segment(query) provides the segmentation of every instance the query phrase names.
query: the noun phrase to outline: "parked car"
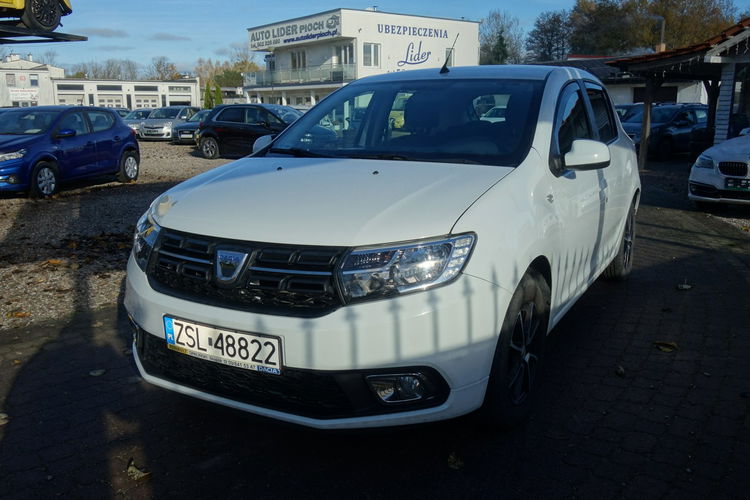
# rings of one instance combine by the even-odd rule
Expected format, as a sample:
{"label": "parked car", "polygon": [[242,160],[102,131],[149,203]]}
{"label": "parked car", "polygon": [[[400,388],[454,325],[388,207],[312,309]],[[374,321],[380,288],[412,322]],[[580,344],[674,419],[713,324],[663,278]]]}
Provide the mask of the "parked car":
{"label": "parked car", "polygon": [[705,207],[710,205],[727,204],[750,204],[750,135],[744,135],[726,141],[705,150],[697,159],[691,169],[688,185],[688,197],[699,205]]}
{"label": "parked car", "polygon": [[127,108],[118,107],[114,107],[110,109],[112,109],[118,113],[118,114],[121,118],[125,118],[127,116],[131,113],[131,110]]}
{"label": "parked car", "polygon": [[140,126],[140,138],[145,139],[152,139],[171,140],[173,135],[171,130],[174,126],[185,122],[194,114],[201,110],[200,108],[188,106],[169,106],[155,109],[149,114],[148,118],[144,120]]}
{"label": "parked car", "polygon": [[[700,104],[670,104],[653,106],[651,114],[651,134],[649,140],[649,154],[656,156],[659,160],[666,160],[679,153],[691,153],[694,149],[693,140],[705,134],[707,124],[708,106]],[[642,109],[623,121],[623,127],[639,149],[640,144],[643,114]]]}
{"label": "parked car", "polygon": [[70,0],[0,0],[0,17],[3,18],[7,17],[20,18],[21,22],[29,28],[34,30],[49,31],[55,30],[60,24],[61,17],[72,13],[72,6]]}
{"label": "parked car", "polygon": [[497,122],[501,122],[505,120],[505,106],[494,106],[489,110],[482,115],[480,119],[484,121],[487,121],[492,123]]}
{"label": "parked car", "polygon": [[141,131],[140,130],[143,123],[148,117],[153,110],[153,108],[140,108],[131,111],[127,116],[123,118],[124,123],[134,130],[138,138],[142,137],[141,136]]}
{"label": "parked car", "polygon": [[47,197],[57,193],[61,183],[69,180],[113,173],[120,182],[131,182],[138,178],[140,157],[138,144],[133,131],[124,124],[117,113],[107,108],[58,106],[42,106],[9,110],[3,113],[0,122],[0,191],[28,191],[31,197]]}
{"label": "parked car", "polygon": [[619,117],[622,122],[626,122],[632,117],[642,112],[643,107],[643,103],[634,103],[632,104],[621,104],[615,105],[615,109]]}
{"label": "parked car", "polygon": [[173,126],[172,139],[172,143],[177,144],[196,144],[195,137],[197,131],[202,120],[209,114],[210,110],[201,110],[195,114],[184,123],[179,125]]}
{"label": "parked car", "polygon": [[302,115],[299,111],[288,106],[269,104],[236,104],[216,106],[202,122],[196,137],[196,141],[203,157],[211,159],[226,155],[245,155],[251,152],[254,141],[261,136],[269,134],[277,134]]}
{"label": "parked car", "polygon": [[[133,354],[144,380],[187,395],[285,421],[322,428],[366,427],[418,423],[455,417],[482,408],[486,420],[500,427],[518,423],[526,416],[537,393],[537,381],[546,336],[599,275],[624,280],[631,270],[640,184],[634,146],[619,124],[604,86],[593,75],[574,68],[534,66],[479,66],[397,72],[362,78],[335,91],[277,136],[257,139],[253,156],[221,166],[187,181],[160,195],[137,223],[127,274],[125,305],[135,328]],[[507,99],[505,122],[481,121],[485,100]],[[402,127],[392,128],[390,112],[402,95],[407,94]],[[368,109],[355,129],[345,119],[356,108]]]}

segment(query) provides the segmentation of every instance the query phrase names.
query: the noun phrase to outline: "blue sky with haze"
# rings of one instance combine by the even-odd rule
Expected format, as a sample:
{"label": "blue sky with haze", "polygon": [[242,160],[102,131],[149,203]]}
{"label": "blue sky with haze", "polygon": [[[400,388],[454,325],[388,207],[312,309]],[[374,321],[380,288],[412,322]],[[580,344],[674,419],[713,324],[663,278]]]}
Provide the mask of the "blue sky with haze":
{"label": "blue sky with haze", "polygon": [[88,42],[42,44],[36,45],[10,45],[15,52],[24,54],[30,52],[40,54],[51,49],[56,52],[58,65],[67,66],[80,62],[103,61],[110,58],[134,60],[143,67],[148,66],[154,56],[167,56],[181,71],[190,71],[198,58],[227,59],[233,44],[247,44],[247,28],[342,7],[360,9],[376,4],[381,11],[417,15],[480,20],[493,8],[505,10],[519,19],[524,30],[528,31],[539,13],[547,10],[570,9],[575,0],[527,0],[516,3],[493,3],[477,0],[452,1],[416,0],[406,2],[393,0],[356,4],[333,1],[312,2],[299,0],[264,1],[252,0],[211,0],[200,2],[193,0],[130,0],[126,2],[117,2],[110,0],[72,0],[74,13],[63,18],[63,27],[58,31],[89,36]]}

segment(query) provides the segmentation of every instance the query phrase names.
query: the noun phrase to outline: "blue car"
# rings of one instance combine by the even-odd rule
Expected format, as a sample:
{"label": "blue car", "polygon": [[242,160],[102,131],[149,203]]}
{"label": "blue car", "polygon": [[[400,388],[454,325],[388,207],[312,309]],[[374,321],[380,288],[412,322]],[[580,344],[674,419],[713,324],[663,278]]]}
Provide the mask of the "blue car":
{"label": "blue car", "polygon": [[125,124],[115,110],[93,107],[44,106],[5,110],[0,116],[0,191],[27,191],[31,197],[39,198],[48,197],[56,193],[62,182],[74,179],[112,174],[121,182],[132,182],[138,178],[140,157],[138,144],[133,130]]}

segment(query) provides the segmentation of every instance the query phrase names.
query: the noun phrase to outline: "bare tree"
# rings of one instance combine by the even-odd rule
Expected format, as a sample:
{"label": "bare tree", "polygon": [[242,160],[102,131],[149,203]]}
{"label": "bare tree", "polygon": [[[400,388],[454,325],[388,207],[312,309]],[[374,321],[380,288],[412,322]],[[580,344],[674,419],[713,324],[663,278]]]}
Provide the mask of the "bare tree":
{"label": "bare tree", "polygon": [[518,18],[504,11],[492,10],[481,23],[479,30],[480,52],[480,64],[490,64],[497,59],[493,54],[497,54],[501,39],[507,54],[506,62],[513,64],[522,63],[524,59],[523,34]]}
{"label": "bare tree", "polygon": [[58,55],[56,51],[50,49],[39,55],[36,55],[36,60],[41,64],[53,66],[57,66],[57,55]]}
{"label": "bare tree", "polygon": [[549,11],[541,13],[536,19],[533,30],[529,32],[526,42],[526,48],[528,52],[528,58],[533,61],[541,62],[546,61],[561,60],[565,58],[569,52],[570,48],[570,38],[571,32],[569,20],[569,13],[565,10],[558,11]]}
{"label": "bare tree", "polygon": [[175,80],[181,78],[182,75],[178,72],[175,65],[165,56],[157,56],[152,59],[152,62],[149,68],[147,68],[146,77],[153,80]]}

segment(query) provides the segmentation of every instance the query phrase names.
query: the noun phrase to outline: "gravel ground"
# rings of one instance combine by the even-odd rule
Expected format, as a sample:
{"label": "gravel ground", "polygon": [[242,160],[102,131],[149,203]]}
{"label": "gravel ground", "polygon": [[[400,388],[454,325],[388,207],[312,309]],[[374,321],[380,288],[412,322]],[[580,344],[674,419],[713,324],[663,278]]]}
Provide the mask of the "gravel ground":
{"label": "gravel ground", "polygon": [[0,195],[0,330],[65,318],[73,313],[113,304],[122,299],[126,264],[130,249],[134,224],[155,197],[170,187],[188,178],[231,161],[226,159],[206,160],[194,153],[192,146],[181,146],[158,142],[141,142],[141,172],[137,183],[122,184],[104,179],[67,186],[50,200],[33,201],[21,195]]}
{"label": "gravel ground", "polygon": [[[70,186],[50,200],[34,201],[22,196],[0,195],[0,331],[64,318],[74,313],[114,304],[122,300],[126,262],[129,254],[134,224],[155,197],[178,182],[225,163],[231,160],[206,160],[196,155],[191,146],[178,146],[165,143],[143,142],[141,146],[141,172],[138,182],[130,184],[103,181]],[[651,163],[642,174],[643,185],[671,194],[664,199],[682,200],[676,208],[695,210],[684,195],[689,167],[687,160],[678,160],[667,163]],[[745,231],[750,231],[750,206],[712,211],[705,216],[721,219]]]}

